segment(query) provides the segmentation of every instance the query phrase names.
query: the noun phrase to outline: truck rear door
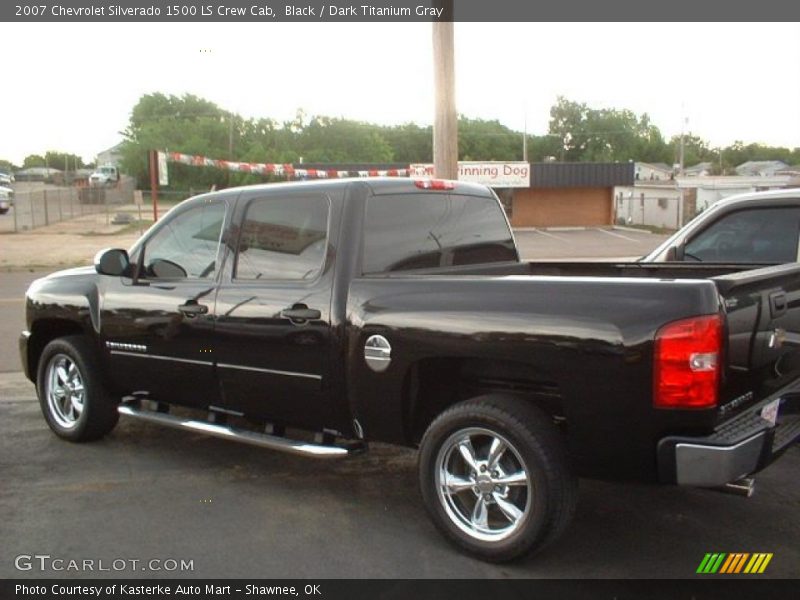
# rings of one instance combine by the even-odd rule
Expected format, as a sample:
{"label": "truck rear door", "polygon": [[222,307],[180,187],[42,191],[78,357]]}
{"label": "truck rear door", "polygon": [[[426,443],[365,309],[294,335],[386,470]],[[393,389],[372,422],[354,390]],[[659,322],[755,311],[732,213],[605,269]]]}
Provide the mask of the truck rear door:
{"label": "truck rear door", "polygon": [[279,188],[268,191],[260,189],[243,194],[237,205],[231,237],[228,241],[229,254],[216,301],[215,354],[218,375],[223,394],[223,407],[232,412],[306,429],[319,429],[333,422],[328,395],[330,368],[331,327],[330,306],[334,263],[330,232],[336,228],[336,210],[329,194],[309,187]]}

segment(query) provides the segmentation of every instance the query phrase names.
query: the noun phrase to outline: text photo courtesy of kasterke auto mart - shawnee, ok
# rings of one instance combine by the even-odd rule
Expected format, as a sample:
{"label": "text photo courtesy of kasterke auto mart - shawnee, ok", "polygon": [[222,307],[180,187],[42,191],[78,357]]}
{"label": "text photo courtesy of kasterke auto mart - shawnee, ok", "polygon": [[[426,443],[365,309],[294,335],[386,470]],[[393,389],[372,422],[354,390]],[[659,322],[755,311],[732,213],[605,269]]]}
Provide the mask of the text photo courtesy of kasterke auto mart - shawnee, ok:
{"label": "text photo courtesy of kasterke auto mart - shawnee, ok", "polygon": [[763,22],[767,9],[800,13],[779,5],[714,7],[677,0],[669,15],[621,0],[556,4],[449,0],[360,4],[66,0],[47,3],[0,6],[0,55],[6,58],[0,143],[0,515],[0,598],[168,597],[468,598],[485,596],[611,598],[787,597],[800,571],[800,82],[789,66],[800,61],[800,24]]}

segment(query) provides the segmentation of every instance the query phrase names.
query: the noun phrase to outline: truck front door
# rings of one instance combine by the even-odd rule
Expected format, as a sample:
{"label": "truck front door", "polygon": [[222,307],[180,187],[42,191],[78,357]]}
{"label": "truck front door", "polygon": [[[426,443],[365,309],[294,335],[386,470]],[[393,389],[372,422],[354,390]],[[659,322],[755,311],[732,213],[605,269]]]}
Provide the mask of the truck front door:
{"label": "truck front door", "polygon": [[122,393],[146,392],[149,397],[165,402],[200,408],[219,403],[220,394],[214,371],[212,345],[214,304],[220,255],[220,240],[228,201],[212,196],[182,204],[158,223],[133,253],[131,259],[143,269],[135,281],[131,277],[105,278],[101,314],[101,336],[110,369],[110,378]]}

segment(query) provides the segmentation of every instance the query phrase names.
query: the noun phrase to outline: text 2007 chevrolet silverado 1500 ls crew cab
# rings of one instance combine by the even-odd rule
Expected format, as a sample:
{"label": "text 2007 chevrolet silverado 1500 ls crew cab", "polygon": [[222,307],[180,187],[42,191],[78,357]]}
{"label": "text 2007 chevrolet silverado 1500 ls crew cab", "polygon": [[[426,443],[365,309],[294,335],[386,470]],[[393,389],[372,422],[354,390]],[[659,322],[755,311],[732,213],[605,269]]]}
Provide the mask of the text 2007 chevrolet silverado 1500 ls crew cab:
{"label": "text 2007 chevrolet silverado 1500 ls crew cab", "polygon": [[467,550],[489,560],[506,560],[551,542],[566,528],[575,506],[578,476],[718,487],[770,465],[800,434],[797,393],[800,389],[800,265],[759,268],[689,264],[528,263],[520,261],[508,223],[496,196],[485,187],[457,182],[377,179],[264,185],[215,192],[184,201],[147,232],[131,249],[100,252],[93,268],[70,269],[35,281],[27,292],[27,329],[20,340],[27,377],[36,382],[44,416],[55,434],[72,441],[92,440],[111,432],[121,414],[315,457],[344,456],[372,440],[418,447],[420,491],[432,519],[443,534]]}

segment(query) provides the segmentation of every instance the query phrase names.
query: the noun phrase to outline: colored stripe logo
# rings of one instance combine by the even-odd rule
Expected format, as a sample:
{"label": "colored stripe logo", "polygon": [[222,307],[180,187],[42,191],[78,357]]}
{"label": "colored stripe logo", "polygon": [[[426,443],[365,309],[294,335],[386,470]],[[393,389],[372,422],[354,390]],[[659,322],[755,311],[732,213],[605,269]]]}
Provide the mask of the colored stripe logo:
{"label": "colored stripe logo", "polygon": [[763,574],[767,566],[773,557],[773,553],[706,553],[696,571],[699,574]]}

